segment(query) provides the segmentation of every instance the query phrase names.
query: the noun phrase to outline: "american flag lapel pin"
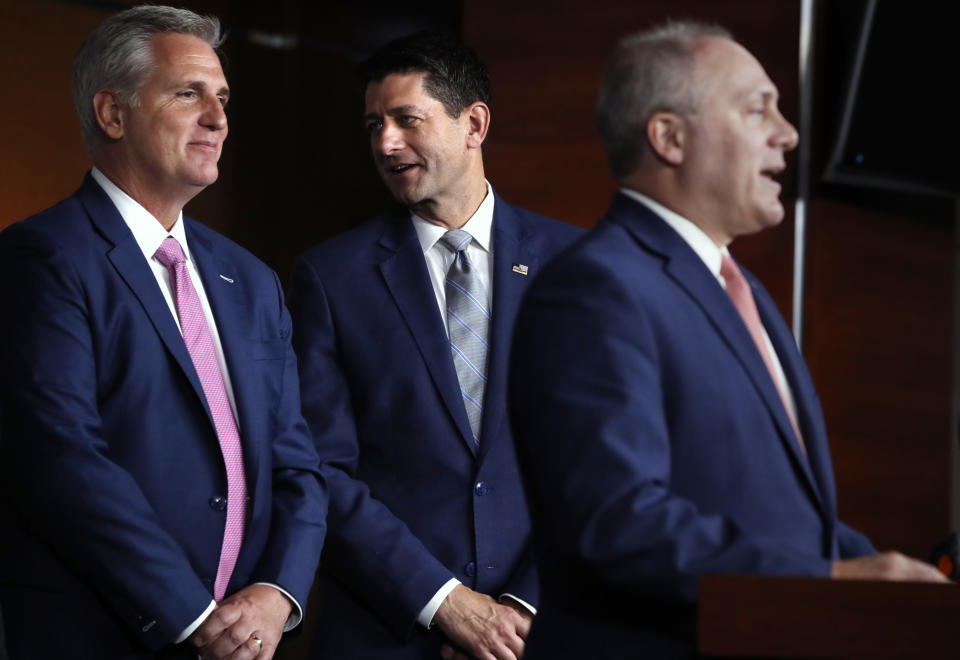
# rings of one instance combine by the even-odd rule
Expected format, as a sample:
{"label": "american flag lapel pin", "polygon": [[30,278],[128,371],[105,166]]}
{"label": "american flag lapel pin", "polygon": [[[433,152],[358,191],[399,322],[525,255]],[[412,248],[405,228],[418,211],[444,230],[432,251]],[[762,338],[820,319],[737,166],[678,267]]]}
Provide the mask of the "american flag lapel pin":
{"label": "american flag lapel pin", "polygon": [[521,264],[514,264],[512,268],[513,272],[518,273],[525,276],[528,275],[528,266]]}

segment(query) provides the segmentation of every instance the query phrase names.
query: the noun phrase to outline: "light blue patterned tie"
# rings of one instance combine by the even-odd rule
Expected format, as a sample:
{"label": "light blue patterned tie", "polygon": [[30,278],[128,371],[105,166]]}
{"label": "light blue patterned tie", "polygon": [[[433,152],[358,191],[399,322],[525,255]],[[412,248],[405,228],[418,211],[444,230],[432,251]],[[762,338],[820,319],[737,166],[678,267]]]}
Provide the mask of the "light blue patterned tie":
{"label": "light blue patterned tie", "polygon": [[445,282],[448,330],[453,358],[467,415],[476,446],[479,442],[486,378],[488,343],[488,329],[491,316],[487,301],[487,296],[475,266],[469,260],[465,251],[473,236],[462,230],[449,230],[439,241],[455,255]]}

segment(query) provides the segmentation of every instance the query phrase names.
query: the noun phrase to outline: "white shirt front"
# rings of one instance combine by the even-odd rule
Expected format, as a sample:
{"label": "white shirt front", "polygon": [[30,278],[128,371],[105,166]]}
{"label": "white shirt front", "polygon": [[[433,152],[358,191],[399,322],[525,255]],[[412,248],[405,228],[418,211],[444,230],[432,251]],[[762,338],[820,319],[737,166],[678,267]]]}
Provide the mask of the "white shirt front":
{"label": "white shirt front", "polygon": [[[699,257],[721,285],[726,291],[726,282],[720,273],[723,255],[730,256],[728,249],[718,247],[708,235],[694,223],[646,196],[633,190],[622,188],[621,193],[648,207],[676,231]],[[794,419],[798,419],[795,400],[779,359],[767,332],[764,326],[763,331],[764,341],[773,364],[779,386],[784,393]]]}

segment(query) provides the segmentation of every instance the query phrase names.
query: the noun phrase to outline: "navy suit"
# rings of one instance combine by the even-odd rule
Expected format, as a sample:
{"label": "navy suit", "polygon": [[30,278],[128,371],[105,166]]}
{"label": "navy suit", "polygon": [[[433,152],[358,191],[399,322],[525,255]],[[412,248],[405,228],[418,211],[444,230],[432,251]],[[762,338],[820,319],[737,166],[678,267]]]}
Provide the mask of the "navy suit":
{"label": "navy suit", "polygon": [[531,498],[543,587],[542,606],[529,638],[527,658],[667,658],[692,656],[698,577],[703,574],[746,573],[805,576],[829,576],[832,559],[874,553],[869,540],[837,521],[834,484],[823,416],[808,372],[783,319],[758,281],[746,272],[764,324],[794,394],[807,455],[803,454],[769,372],[730,298],[699,257],[671,227],[643,205],[619,194],[607,215],[590,236],[549,266],[532,285],[518,320],[510,379],[510,398],[518,446]]}
{"label": "navy suit", "polygon": [[[0,592],[12,658],[146,658],[176,638],[211,602],[225,522],[226,475],[215,429],[189,354],[160,288],[135,239],[107,195],[88,175],[78,193],[52,208],[5,230],[0,237],[0,270],[3,280],[2,304],[6,314],[2,332],[3,478],[13,517],[0,544]],[[187,240],[215,316],[235,394],[249,496],[248,527],[227,594],[257,581],[278,584],[305,606],[325,532],[326,490],[300,406],[290,323],[276,275],[244,249],[186,217]]]}
{"label": "navy suit", "polygon": [[530,523],[506,412],[507,355],[516,311],[530,276],[514,271],[525,265],[531,274],[581,232],[575,228],[508,205],[496,197],[492,230],[494,268],[488,375],[479,451],[474,447],[441,314],[428,274],[422,249],[407,210],[376,219],[310,250],[295,265],[290,304],[295,326],[294,343],[300,362],[304,409],[322,459],[331,494],[329,539],[323,556],[318,629],[315,633],[314,658],[437,658],[441,636],[416,625],[416,616],[444,583],[454,576],[472,589],[495,596],[508,592],[535,605],[539,598],[530,542]]}

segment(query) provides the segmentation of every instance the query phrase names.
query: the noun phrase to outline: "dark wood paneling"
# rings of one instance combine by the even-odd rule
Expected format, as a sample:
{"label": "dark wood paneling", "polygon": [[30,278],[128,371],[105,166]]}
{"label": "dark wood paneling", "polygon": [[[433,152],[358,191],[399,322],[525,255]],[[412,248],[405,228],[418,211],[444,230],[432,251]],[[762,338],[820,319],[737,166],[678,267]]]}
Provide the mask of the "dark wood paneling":
{"label": "dark wood paneling", "polygon": [[947,218],[940,222],[911,218],[821,198],[812,203],[809,238],[806,357],[821,397],[830,433],[842,517],[868,531],[878,547],[900,549],[925,558],[935,544],[949,533],[949,519],[952,361],[953,223]]}
{"label": "dark wood paneling", "polygon": [[708,576],[701,579],[698,633],[698,650],[707,657],[757,657],[761,658],[853,660],[939,660],[953,655],[957,618],[960,614],[960,593],[951,585],[847,580],[725,576]]}
{"label": "dark wood paneling", "polygon": [[0,123],[3,146],[0,150],[0,229],[48,206],[70,194],[78,187],[88,166],[70,91],[70,77],[73,56],[85,37],[107,14],[91,8],[67,7],[57,3],[8,0],[0,4],[0,73],[3,79],[0,108]]}

